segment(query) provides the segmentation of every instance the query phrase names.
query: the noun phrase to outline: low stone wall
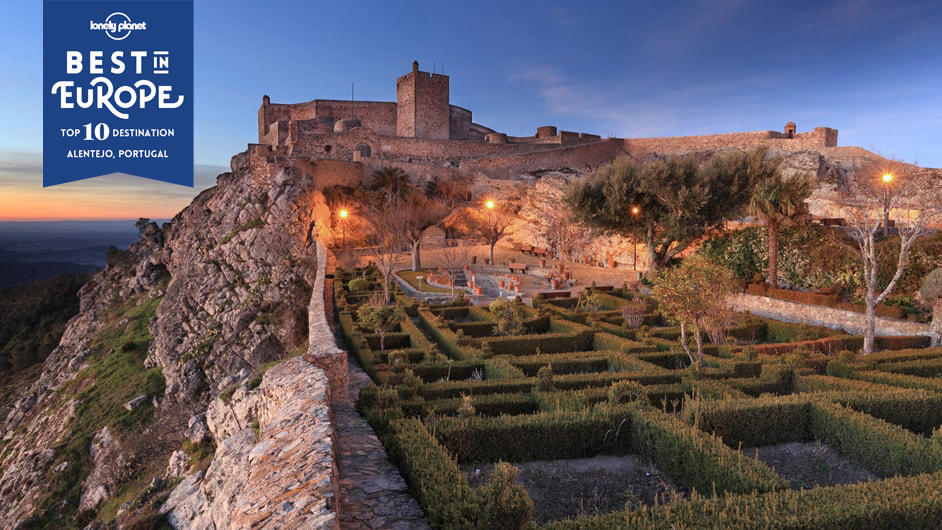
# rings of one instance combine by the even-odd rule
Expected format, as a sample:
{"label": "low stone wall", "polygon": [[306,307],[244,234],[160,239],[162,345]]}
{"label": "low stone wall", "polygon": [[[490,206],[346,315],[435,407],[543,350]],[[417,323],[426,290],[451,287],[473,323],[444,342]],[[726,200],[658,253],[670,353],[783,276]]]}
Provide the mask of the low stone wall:
{"label": "low stone wall", "polygon": [[[732,308],[738,311],[745,311],[758,316],[794,323],[799,323],[826,327],[832,329],[840,329],[851,334],[863,334],[866,326],[866,318],[864,314],[846,310],[805,304],[746,294],[739,294],[729,299]],[[903,336],[930,335],[929,325],[880,317],[876,317],[876,336]]]}
{"label": "low stone wall", "polygon": [[339,529],[339,497],[333,431],[330,415],[328,381],[323,371],[296,357],[272,367],[265,375],[259,387],[251,391],[242,385],[226,403],[217,397],[207,410],[206,421],[218,445],[213,461],[207,470],[189,475],[173,490],[160,511],[174,528],[302,528]]}
{"label": "low stone wall", "polygon": [[316,251],[316,273],[308,312],[309,334],[309,349],[304,359],[325,371],[330,382],[332,399],[341,400],[347,399],[347,387],[348,383],[347,366],[347,353],[338,347],[334,335],[327,322],[324,305],[324,298],[327,248],[318,239]]}

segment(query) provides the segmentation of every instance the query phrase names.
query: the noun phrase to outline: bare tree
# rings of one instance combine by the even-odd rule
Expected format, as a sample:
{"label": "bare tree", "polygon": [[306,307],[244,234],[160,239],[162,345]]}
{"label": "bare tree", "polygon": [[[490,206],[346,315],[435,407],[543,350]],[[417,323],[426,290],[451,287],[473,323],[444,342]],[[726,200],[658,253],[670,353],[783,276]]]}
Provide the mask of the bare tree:
{"label": "bare tree", "polygon": [[486,240],[489,247],[490,264],[494,264],[494,248],[497,242],[506,235],[508,229],[516,217],[516,207],[509,201],[496,201],[488,199],[484,201],[480,208],[471,212],[471,223],[477,233]]}
{"label": "bare tree", "polygon": [[400,202],[407,220],[405,227],[405,236],[411,246],[412,260],[412,270],[418,272],[421,268],[421,244],[425,230],[442,222],[451,212],[444,200],[438,199],[430,199],[419,193],[413,193]]}
{"label": "bare tree", "polygon": [[462,267],[468,263],[470,258],[472,246],[468,245],[462,245],[460,240],[446,240],[446,245],[441,251],[441,262],[444,269],[451,279],[452,297],[454,300],[456,294],[455,287],[455,280],[457,275],[462,272]]}
{"label": "bare tree", "polygon": [[366,220],[370,227],[367,237],[367,243],[370,248],[370,254],[376,261],[378,267],[384,278],[384,304],[389,304],[391,300],[390,293],[390,281],[397,265],[404,255],[409,244],[409,240],[406,236],[409,219],[408,211],[403,205],[403,201],[397,195],[361,193],[358,199],[360,206],[360,215]]}
{"label": "bare tree", "polygon": [[[874,343],[876,306],[890,294],[905,270],[908,254],[914,241],[926,232],[929,224],[942,219],[942,194],[939,190],[942,183],[942,176],[938,172],[922,169],[895,161],[885,161],[885,163],[871,163],[860,168],[848,179],[847,188],[841,191],[840,208],[856,245],[845,245],[859,255],[862,260],[865,288],[866,324],[863,349],[864,354],[873,353]],[[875,237],[891,217],[895,220],[899,238],[899,249],[895,273],[885,287],[879,291],[877,282],[879,266]]]}
{"label": "bare tree", "polygon": [[546,216],[545,222],[541,226],[541,234],[551,248],[556,250],[558,259],[574,261],[573,250],[584,248],[592,238],[592,230],[588,225],[574,221],[572,210],[560,203],[558,208],[545,212]]}

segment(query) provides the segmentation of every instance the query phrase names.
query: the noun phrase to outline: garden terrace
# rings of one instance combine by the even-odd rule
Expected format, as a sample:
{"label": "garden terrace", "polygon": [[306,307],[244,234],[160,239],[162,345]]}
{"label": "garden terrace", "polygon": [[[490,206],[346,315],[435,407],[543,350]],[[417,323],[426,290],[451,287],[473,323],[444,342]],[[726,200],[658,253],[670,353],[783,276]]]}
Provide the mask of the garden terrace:
{"label": "garden terrace", "polygon": [[[397,332],[402,348],[376,352],[370,333],[358,328],[353,304],[340,314],[344,338],[378,384],[362,390],[357,406],[378,433],[435,527],[491,526],[495,521],[535,522],[550,528],[661,527],[675,515],[688,526],[728,527],[728,521],[793,521],[796,527],[874,527],[871,521],[929,528],[942,514],[937,494],[920,488],[942,488],[942,385],[936,375],[942,372],[942,348],[924,348],[920,338],[884,339],[877,344],[885,350],[869,356],[851,354],[861,338],[830,330],[740,315],[726,334],[727,344],[708,344],[703,364],[697,371],[679,348],[677,326],[663,326],[644,299],[616,289],[607,293],[613,304],[645,305],[651,323],[632,329],[603,306],[594,311],[575,311],[579,300],[540,300],[535,308],[521,311],[529,328],[524,335],[494,336],[495,316],[486,309],[458,303],[439,305],[417,304],[401,294],[396,298],[404,314]],[[584,487],[595,476],[614,490],[598,492],[608,500],[588,510]],[[507,471],[499,461],[520,466],[518,482],[487,478]],[[602,471],[586,473],[604,464],[624,471],[625,482],[610,480]],[[538,488],[536,476],[565,487]],[[534,515],[527,508],[530,497],[541,511]],[[577,522],[558,518],[594,514]],[[881,497],[908,494],[890,504]]]}

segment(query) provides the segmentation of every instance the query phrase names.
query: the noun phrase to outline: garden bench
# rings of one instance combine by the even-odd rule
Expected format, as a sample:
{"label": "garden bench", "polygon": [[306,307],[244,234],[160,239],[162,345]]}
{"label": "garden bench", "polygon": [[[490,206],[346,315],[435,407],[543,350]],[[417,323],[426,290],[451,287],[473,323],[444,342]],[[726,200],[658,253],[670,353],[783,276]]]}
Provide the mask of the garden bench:
{"label": "garden bench", "polygon": [[527,268],[527,264],[523,263],[509,263],[508,267],[511,273],[518,272],[525,273]]}
{"label": "garden bench", "polygon": [[543,258],[547,257],[548,253],[547,249],[543,247],[534,247],[532,250],[532,254],[539,257],[543,257]]}
{"label": "garden bench", "polygon": [[533,248],[532,246],[527,244],[522,244],[524,245],[520,245],[520,251],[523,253],[529,254],[532,252]]}
{"label": "garden bench", "polygon": [[553,291],[541,293],[544,299],[568,298],[572,295],[569,291]]}

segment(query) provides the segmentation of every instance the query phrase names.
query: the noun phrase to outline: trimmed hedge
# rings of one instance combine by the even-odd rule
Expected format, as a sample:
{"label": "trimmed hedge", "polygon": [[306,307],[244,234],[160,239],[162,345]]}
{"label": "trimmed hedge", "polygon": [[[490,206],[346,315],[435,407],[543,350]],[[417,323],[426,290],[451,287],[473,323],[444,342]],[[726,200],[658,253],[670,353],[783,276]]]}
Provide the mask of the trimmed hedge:
{"label": "trimmed hedge", "polygon": [[687,400],[683,413],[684,420],[698,427],[703,431],[716,434],[730,447],[747,446],[765,446],[798,441],[807,441],[811,439],[811,434],[808,428],[808,416],[811,405],[805,397],[800,399],[775,397],[767,398],[740,400],[708,401]]}
{"label": "trimmed hedge", "polygon": [[414,495],[422,506],[429,522],[438,528],[471,528],[475,526],[480,508],[474,500],[473,493],[464,474],[445,449],[420,421],[412,419],[392,421],[390,428],[390,443],[388,448],[391,458],[396,462]]}
{"label": "trimmed hedge", "polygon": [[660,470],[701,492],[732,493],[762,492],[788,488],[787,482],[766,465],[730,449],[718,438],[709,435],[671,415],[652,408],[638,410],[632,415],[631,434],[635,451],[652,459]]}
{"label": "trimmed hedge", "polygon": [[[498,416],[503,414],[510,415],[523,415],[538,412],[540,406],[533,394],[529,393],[499,394],[484,394],[471,397],[471,402],[477,415],[488,417]],[[457,398],[425,402],[425,407],[428,411],[447,416],[454,416],[458,414],[458,408],[463,404],[463,398]]]}
{"label": "trimmed hedge", "polygon": [[606,371],[610,368],[609,357],[605,352],[583,352],[570,354],[549,354],[518,357],[511,359],[511,364],[518,368],[528,377],[535,377],[540,368],[551,365],[554,374],[569,374],[581,372],[599,372]]}
{"label": "trimmed hedge", "polygon": [[418,311],[418,316],[421,323],[442,349],[448,356],[456,360],[463,361],[475,360],[478,356],[478,352],[466,344],[460,344],[457,335],[447,325],[441,318],[433,314],[430,310],[420,307]]}
{"label": "trimmed hedge", "polygon": [[657,351],[657,347],[653,345],[647,344],[605,332],[595,332],[592,341],[592,348],[595,350],[609,350],[618,351],[624,353],[641,353]]}
{"label": "trimmed hedge", "polygon": [[936,377],[942,375],[942,358],[935,358],[931,359],[925,359],[897,362],[890,362],[882,363],[877,366],[878,370],[909,375],[924,377]]}
{"label": "trimmed hedge", "polygon": [[413,365],[409,367],[412,371],[426,383],[435,382],[442,380],[450,381],[453,380],[464,380],[469,379],[476,370],[480,370],[483,374],[485,371],[485,364],[477,361],[458,361],[460,362],[440,363],[424,363]]}
{"label": "trimmed hedge", "polygon": [[576,352],[591,349],[593,333],[592,328],[572,322],[552,320],[550,324],[550,333],[494,337],[481,340],[494,355],[535,355],[537,348],[543,353]]}
{"label": "trimmed hedge", "polygon": [[935,378],[929,378],[872,370],[870,371],[852,371],[848,377],[865,381],[913,389],[924,389],[938,392],[942,392],[942,380]]}
{"label": "trimmed hedge", "polygon": [[666,529],[721,528],[725,530],[753,530],[757,528],[788,530],[884,530],[888,528],[917,530],[937,527],[942,517],[942,472],[916,477],[903,477],[871,482],[798,491],[792,490],[718,498],[697,497],[686,502],[622,512],[591,518],[552,522],[542,527],[551,530],[601,530],[615,528],[628,528],[642,530]]}
{"label": "trimmed hedge", "polygon": [[927,336],[879,336],[874,338],[876,347],[882,350],[905,350],[923,348],[928,348],[931,344],[931,337]]}
{"label": "trimmed hedge", "polygon": [[915,349],[910,349],[895,351],[873,353],[866,356],[866,360],[877,363],[898,362],[915,360],[939,358],[942,357],[942,348]]}
{"label": "trimmed hedge", "polygon": [[900,392],[904,390],[888,385],[880,384],[821,375],[797,375],[794,380],[794,391],[802,393],[806,392],[839,391],[862,392],[880,393],[881,394],[895,391]]}
{"label": "trimmed hedge", "polygon": [[834,403],[813,403],[810,410],[809,428],[816,438],[824,441],[841,453],[852,458],[871,471],[884,477],[936,472],[942,469],[942,445],[885,421]]}
{"label": "trimmed hedge", "polygon": [[600,454],[626,454],[631,452],[632,446],[629,434],[630,414],[628,407],[617,407],[613,409],[602,407],[589,413],[560,411],[556,412],[542,412],[525,416],[506,416],[494,418],[475,417],[467,418],[445,418],[436,423],[435,433],[441,444],[454,454],[460,463],[485,463],[500,460],[517,462],[536,460],[590,457]]}

